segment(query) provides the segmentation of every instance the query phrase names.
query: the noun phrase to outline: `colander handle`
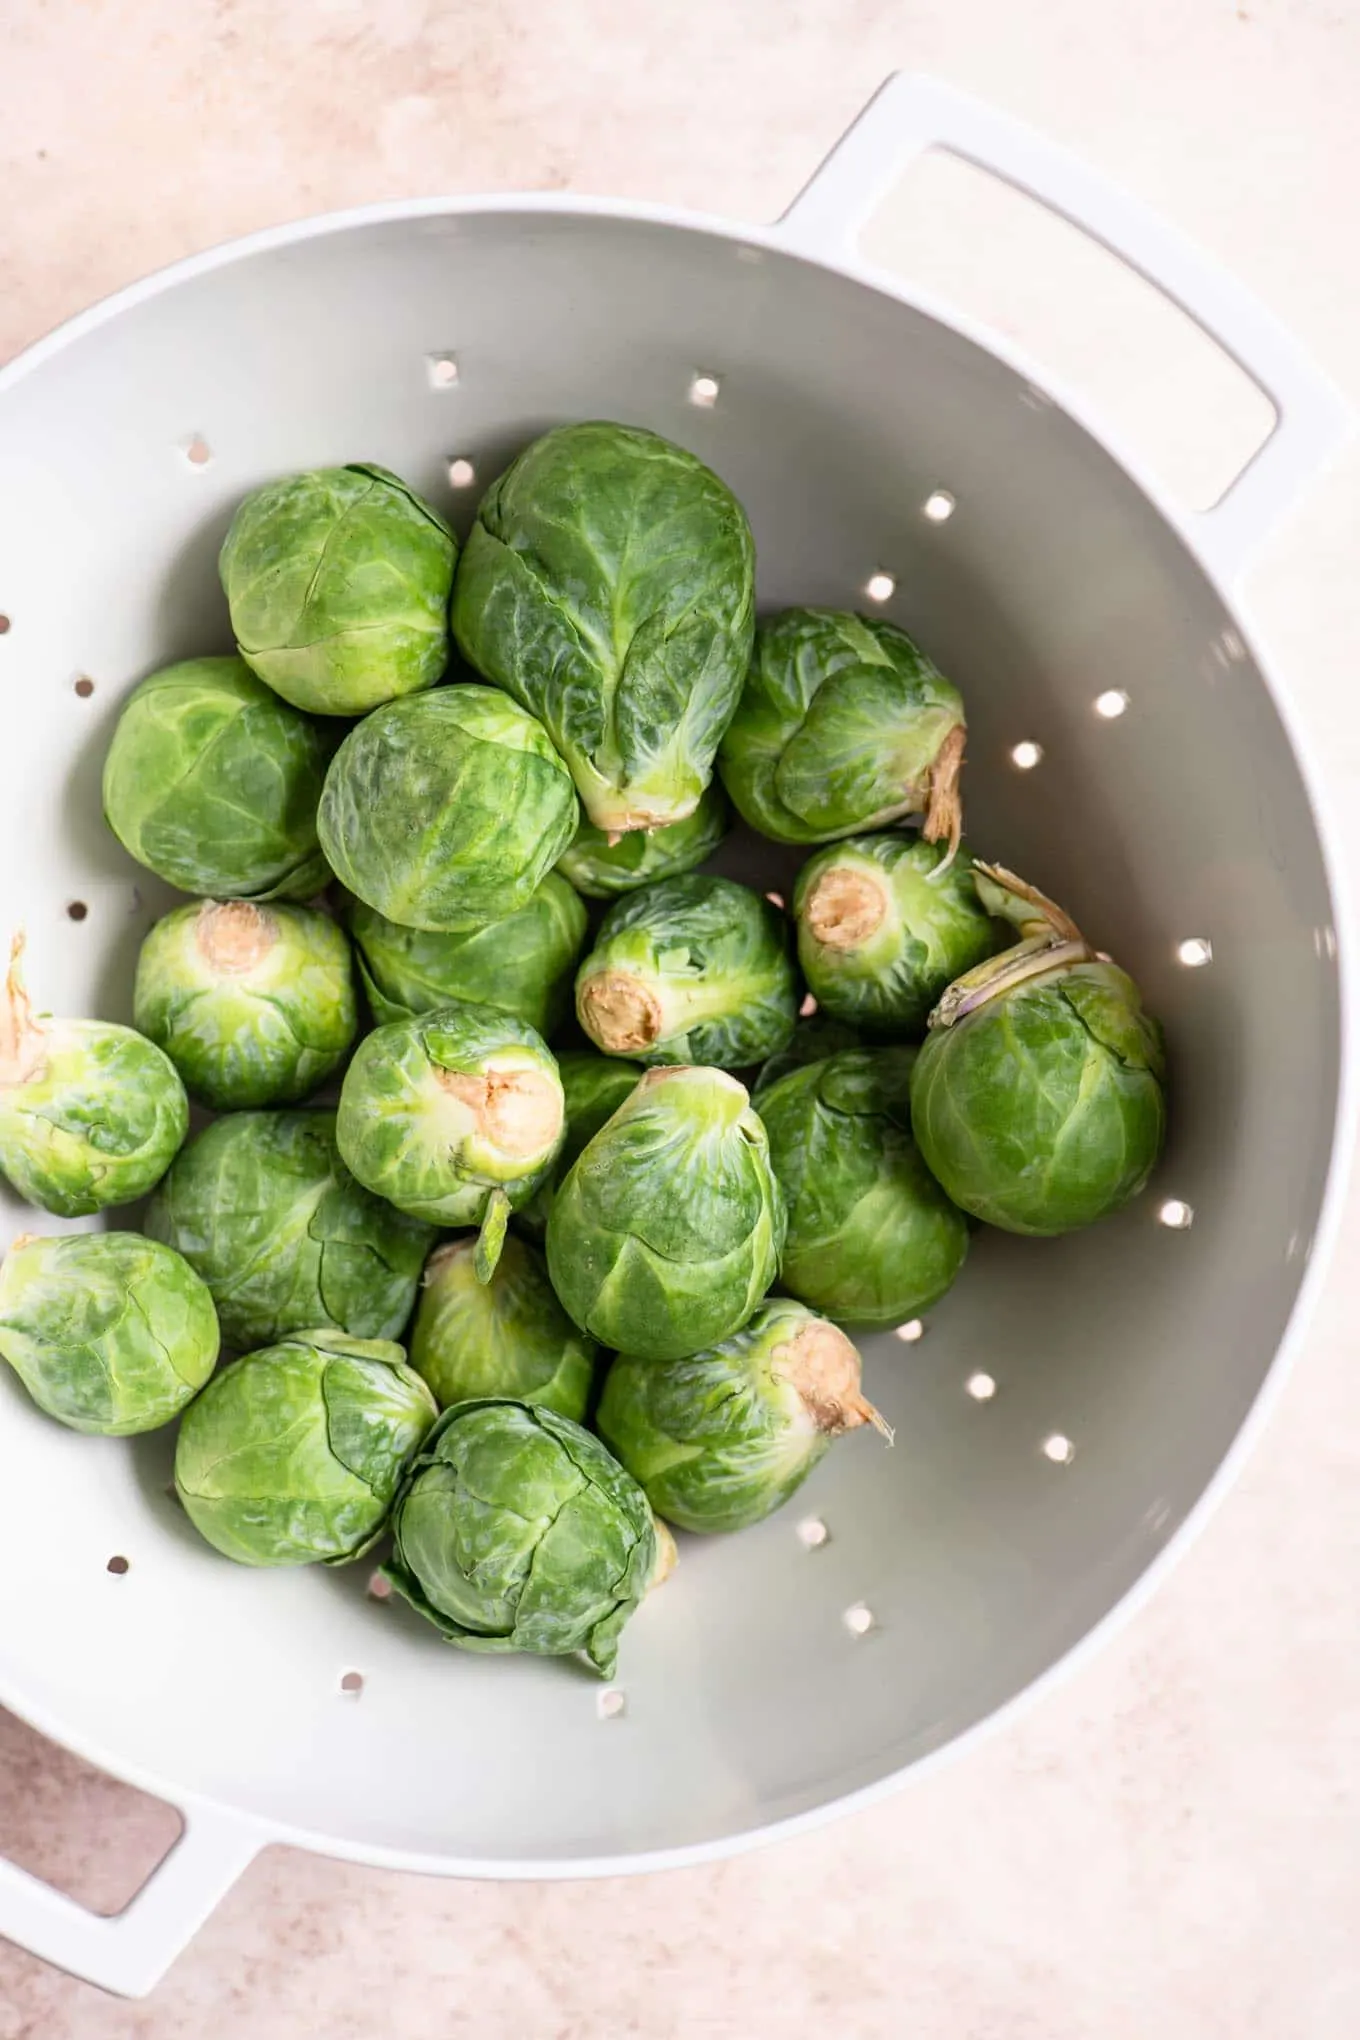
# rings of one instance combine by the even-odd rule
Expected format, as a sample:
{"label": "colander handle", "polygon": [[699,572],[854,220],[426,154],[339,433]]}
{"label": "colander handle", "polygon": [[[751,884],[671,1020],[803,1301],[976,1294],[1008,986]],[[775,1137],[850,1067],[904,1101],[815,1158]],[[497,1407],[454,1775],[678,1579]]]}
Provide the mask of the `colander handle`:
{"label": "colander handle", "polygon": [[1108,249],[1184,310],[1261,389],[1278,414],[1271,434],[1211,510],[1183,513],[1178,521],[1200,555],[1221,580],[1231,580],[1349,435],[1352,420],[1343,398],[1286,330],[1255,297],[1149,209],[1092,174],[1079,161],[1020,124],[929,78],[898,73],[887,80],[789,208],[775,230],[785,245],[823,261],[846,263],[861,230],[914,156],[940,147],[1036,199]]}
{"label": "colander handle", "polygon": [[186,1816],[182,1835],[121,1914],[105,1917],[91,1912],[31,1874],[0,1857],[0,1934],[46,1961],[111,1993],[141,1998],[153,1988],[269,1837],[253,1826],[209,1809]]}

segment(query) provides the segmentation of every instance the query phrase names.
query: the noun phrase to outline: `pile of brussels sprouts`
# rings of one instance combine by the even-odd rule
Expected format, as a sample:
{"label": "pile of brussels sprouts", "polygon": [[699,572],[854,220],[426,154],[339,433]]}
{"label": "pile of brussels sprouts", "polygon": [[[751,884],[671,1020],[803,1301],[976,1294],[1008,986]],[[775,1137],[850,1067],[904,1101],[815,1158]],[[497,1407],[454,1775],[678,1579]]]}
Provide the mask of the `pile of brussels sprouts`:
{"label": "pile of brussels sprouts", "polygon": [[[738,1531],[784,1503],[840,1434],[883,1423],[865,1396],[851,1328],[894,1326],[931,1306],[959,1275],[976,1222],[1039,1236],[1093,1223],[1143,1188],[1163,1140],[1162,1044],[1133,984],[1041,893],[961,846],[962,698],[906,633],[884,619],[802,608],[755,621],[754,540],[740,503],[697,458],[649,432],[595,422],[548,431],[487,490],[466,544],[398,477],[369,464],[306,473],[260,487],[237,509],[220,560],[237,651],[180,663],[141,681],[123,707],[104,770],[105,817],[130,856],[191,897],[152,927],[139,956],[132,1027],[35,1013],[16,942],[0,1018],[0,1168],[23,1199],[64,1219],[149,1199],[142,1231],[25,1234],[0,1267],[0,1349],[41,1409],[77,1430],[123,1436],[179,1421],[174,1481],[191,1522],[227,1558],[261,1567],[353,1560],[390,1532],[386,1579],[441,1634],[467,1650],[577,1654],[608,1676],[623,1625],[675,1556],[669,1530]],[[734,823],[807,851],[791,903],[700,871]]]}

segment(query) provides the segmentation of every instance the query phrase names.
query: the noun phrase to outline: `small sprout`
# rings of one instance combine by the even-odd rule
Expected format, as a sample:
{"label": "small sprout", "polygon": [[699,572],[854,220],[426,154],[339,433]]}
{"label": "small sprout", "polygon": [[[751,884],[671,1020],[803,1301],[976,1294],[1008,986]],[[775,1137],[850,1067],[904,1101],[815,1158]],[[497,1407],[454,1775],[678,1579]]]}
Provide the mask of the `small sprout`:
{"label": "small sprout", "polygon": [[248,1355],[219,1371],[184,1414],[175,1453],[175,1483],[187,1513],[206,1540],[230,1559],[254,1566],[283,1566],[317,1562],[340,1563],[364,1554],[380,1536],[403,1470],[436,1419],[436,1405],[425,1384],[405,1363],[401,1347],[390,1342],[356,1340],[339,1333],[311,1331]]}
{"label": "small sprout", "polygon": [[738,709],[723,739],[719,764],[734,804],[748,823],[776,841],[795,844],[825,843],[919,815],[927,842],[956,843],[962,822],[958,786],[965,736],[962,697],[906,633],[884,619],[822,609],[792,609],[764,620],[757,627],[754,657]]}
{"label": "small sprout", "polygon": [[475,930],[525,907],[574,834],[578,809],[570,777],[539,723],[499,690],[462,683],[390,701],[357,724],[342,743],[326,777],[317,818],[321,844],[332,871],[362,901],[401,926],[442,932]]}
{"label": "small sprout", "polygon": [[[238,658],[203,658],[166,668],[136,686],[122,710],[103,772],[105,818],[125,849],[143,865],[182,891],[217,899],[309,899],[322,888],[328,875],[317,841],[316,813],[334,735],[280,699]],[[249,787],[249,806],[242,806],[242,789]]]}
{"label": "small sprout", "polygon": [[[392,1512],[393,1554],[385,1570],[394,1588],[450,1642],[472,1651],[582,1655],[604,1679],[614,1676],[620,1632],[647,1592],[656,1569],[658,1544],[652,1513],[642,1490],[593,1435],[551,1409],[493,1397],[458,1403],[440,1417],[404,1478]],[[535,1498],[532,1519],[522,1509],[526,1492]]]}
{"label": "small sprout", "polygon": [[452,531],[436,511],[388,469],[362,463],[298,474],[265,484],[246,497],[231,522],[219,562],[238,650],[255,673],[293,706],[318,715],[363,715],[382,702],[432,686],[448,665],[447,613],[457,551]]}
{"label": "small sprout", "polygon": [[207,1284],[217,1307],[227,1347],[244,1352],[317,1327],[327,1327],[367,1340],[399,1336],[410,1316],[424,1261],[434,1239],[432,1228],[398,1212],[354,1182],[336,1152],[334,1112],[325,1111],[234,1112],[214,1122],[187,1145],[151,1201],[146,1220],[147,1233],[181,1252]]}
{"label": "small sprout", "polygon": [[604,833],[583,816],[571,844],[558,861],[558,870],[580,892],[591,898],[610,899],[635,892],[642,886],[691,871],[715,852],[731,826],[731,810],[720,785],[715,781],[705,788],[694,811],[683,819],[659,827]]}
{"label": "small sprout", "polygon": [[579,1334],[555,1297],[539,1252],[516,1237],[507,1238],[490,1281],[479,1281],[474,1265],[476,1241],[469,1235],[437,1248],[427,1265],[410,1339],[410,1363],[428,1384],[441,1408],[473,1398],[504,1397],[549,1407],[578,1422],[584,1421],[597,1351],[591,1341]]}
{"label": "small sprout", "polygon": [[892,1436],[862,1393],[860,1354],[843,1331],[791,1299],[763,1303],[742,1330],[691,1357],[661,1363],[620,1354],[609,1370],[597,1417],[599,1433],[625,1468],[640,1482],[658,1516],[691,1532],[728,1532],[760,1522],[791,1497],[837,1437],[868,1424]]}
{"label": "small sprout", "polygon": [[693,814],[712,772],[719,737],[729,721],[749,665],[754,623],[754,544],[744,511],[724,483],[694,456],[648,430],[591,421],[561,426],[529,444],[484,495],[460,562],[450,616],[458,649],[473,668],[540,718],[575,781],[589,821],[606,836],[671,824]]}
{"label": "small sprout", "polygon": [[[765,1130],[739,1081],[714,1068],[651,1069],[583,1152],[556,1190],[547,1228],[547,1261],[554,1288],[574,1322],[602,1344],[651,1360],[672,1360],[727,1337],[745,1323],[775,1278],[785,1229],[784,1201],[771,1170]],[[669,1166],[659,1172],[654,1157],[664,1149]]]}
{"label": "small sprout", "polygon": [[[38,1406],[73,1430],[122,1437],[155,1429],[175,1418],[210,1377],[220,1351],[218,1324],[210,1292],[186,1261],[171,1249],[133,1233],[105,1232],[43,1237],[23,1235],[11,1245],[0,1268],[0,1357],[9,1362]],[[126,1571],[127,1560],[110,1560],[109,1570]]]}
{"label": "small sprout", "polygon": [[788,1204],[788,1228],[780,1270],[782,1287],[806,1304],[842,1323],[897,1327],[897,1335],[948,1290],[962,1266],[968,1247],[968,1223],[930,1175],[911,1135],[910,1088],[915,1050],[851,1050],[793,1071],[760,1093],[756,1105],[769,1137],[771,1162]]}
{"label": "small sprout", "polygon": [[700,1064],[729,1069],[748,1067],[787,1046],[796,1019],[796,983],[785,923],[769,903],[748,888],[725,878],[695,875],[661,881],[612,905],[577,976],[576,1011],[583,1030],[604,1053],[634,1056],[649,1064]]}

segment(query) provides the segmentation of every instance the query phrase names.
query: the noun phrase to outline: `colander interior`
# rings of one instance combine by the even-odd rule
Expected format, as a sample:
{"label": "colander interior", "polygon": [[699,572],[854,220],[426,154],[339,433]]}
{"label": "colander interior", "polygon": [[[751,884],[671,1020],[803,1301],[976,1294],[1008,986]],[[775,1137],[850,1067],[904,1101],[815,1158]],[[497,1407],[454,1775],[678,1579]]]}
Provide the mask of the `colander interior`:
{"label": "colander interior", "polygon": [[[123,856],[99,816],[99,767],[122,696],[149,669],[230,644],[214,561],[233,503],[266,475],[347,458],[386,462],[466,524],[481,485],[529,435],[566,417],[646,423],[694,448],[737,489],[755,525],[761,603],[878,604],[913,632],[964,691],[970,717],[969,836],[1063,900],[1092,938],[1133,971],[1169,1031],[1173,1093],[1171,1145],[1151,1191],[1116,1222],[1052,1243],[979,1234],[958,1288],[923,1324],[865,1342],[869,1391],[897,1429],[894,1449],[863,1433],[836,1447],[790,1508],[736,1539],[683,1539],[679,1571],[627,1633],[615,1699],[568,1665],[459,1656],[399,1608],[365,1599],[368,1567],[257,1575],[218,1559],[167,1497],[169,1443],[79,1439],[40,1417],[8,1378],[0,1382],[0,1530],[9,1556],[0,1629],[0,1698],[121,1771],[229,1803],[345,1848],[506,1869],[684,1848],[810,1810],[935,1751],[1003,1704],[1080,1641],[1136,1582],[1199,1499],[1263,1384],[1308,1260],[1330,1150],[1337,1084],[1338,1004],[1331,905],[1309,806],[1286,736],[1241,631],[1171,529],[1107,452],[1011,368],[922,313],[795,258],[720,235],[603,214],[495,210],[366,221],[214,263],[135,299],[0,385],[0,691],[0,883],[7,924],[26,923],[39,1004],[126,1019],[137,943],[169,897]],[[787,856],[748,837],[729,849],[727,869],[787,886]],[[4,1237],[34,1221],[11,1199]]]}

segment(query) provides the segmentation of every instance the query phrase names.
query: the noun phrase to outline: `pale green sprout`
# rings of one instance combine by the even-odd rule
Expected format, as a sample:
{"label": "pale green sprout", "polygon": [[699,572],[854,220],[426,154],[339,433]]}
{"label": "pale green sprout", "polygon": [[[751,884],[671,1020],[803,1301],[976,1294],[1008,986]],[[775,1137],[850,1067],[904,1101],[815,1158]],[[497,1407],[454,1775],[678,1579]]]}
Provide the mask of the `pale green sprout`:
{"label": "pale green sprout", "polygon": [[264,484],[244,499],[233,519],[220,555],[220,573],[240,653],[256,674],[287,702],[321,716],[358,716],[392,698],[430,687],[443,672],[448,656],[447,613],[457,551],[452,531],[440,515],[393,473],[377,465],[357,463],[294,475]]}
{"label": "pale green sprout", "polygon": [[786,1047],[793,1033],[799,999],[787,924],[774,905],[747,887],[725,878],[692,875],[659,882],[616,902],[606,914],[576,980],[577,1017],[586,1034],[606,1054],[635,1056],[649,1064],[704,1064],[727,1069],[745,1068]]}
{"label": "pale green sprout", "polygon": [[159,1428],[177,1416],[210,1377],[219,1355],[219,1328],[210,1292],[184,1259],[165,1246],[133,1233],[101,1232],[48,1237],[22,1235],[10,1245],[0,1269],[0,1350],[40,1409],[76,1431],[123,1437]]}
{"label": "pale green sprout", "polygon": [[437,1417],[435,1402],[422,1379],[404,1363],[403,1348],[387,1341],[360,1341],[332,1331],[311,1331],[243,1357],[219,1372],[185,1414],[175,1454],[175,1487],[195,1528],[222,1554],[241,1564],[268,1566],[347,1562],[371,1548],[383,1531],[401,1475]]}
{"label": "pale green sprout", "polygon": [[309,899],[325,885],[328,873],[317,839],[317,811],[327,764],[336,742],[334,731],[290,706],[254,675],[239,657],[192,659],[152,675],[133,690],[121,713],[103,771],[103,812],[116,837],[136,860],[182,891],[223,899]]}
{"label": "pale green sprout", "polygon": [[914,1135],[926,1162],[955,1203],[985,1223],[1018,1233],[1052,1235],[1083,1227],[1121,1208],[1141,1191],[1160,1155],[1165,1133],[1164,1053],[1160,1025],[1145,1012],[1134,980],[1092,948],[1069,917],[1042,894],[999,866],[976,865],[975,880],[984,907],[1011,922],[1022,938],[1015,946],[960,977],[941,997],[912,1075],[911,1102]]}
{"label": "pale green sprout", "polygon": [[706,861],[719,847],[731,825],[730,807],[720,784],[715,780],[704,789],[696,809],[682,820],[648,829],[607,834],[585,817],[556,867],[580,893],[595,899],[611,899],[633,892],[654,881],[688,873]]}
{"label": "pale green sprout", "polygon": [[558,1187],[549,1218],[546,1241],[548,1268],[556,1292],[573,1321],[600,1343],[650,1359],[674,1359],[722,1339],[744,1325],[776,1276],[785,1228],[784,1202],[770,1165],[766,1134],[739,1081],[712,1068],[651,1069],[584,1150]]}
{"label": "pale green sprout", "polygon": [[844,1332],[795,1301],[781,1298],[764,1302],[746,1326],[718,1344],[689,1357],[661,1363],[622,1353],[609,1368],[596,1425],[620,1463],[639,1481],[658,1516],[695,1533],[734,1531],[758,1522],[791,1498],[836,1438],[869,1422],[891,1441],[891,1431],[862,1393],[860,1354]]}
{"label": "pale green sprout", "polygon": [[555,1060],[536,1031],[512,1016],[477,1005],[459,1004],[379,1028],[361,1043],[344,1078],[337,1121],[339,1150],[358,1181],[403,1211],[438,1225],[479,1227],[478,1273],[488,1281],[502,1247],[509,1213],[529,1201],[551,1170],[564,1136],[564,1098]]}
{"label": "pale green sprout", "polygon": [[58,1216],[75,1217],[135,1201],[151,1190],[167,1169],[188,1132],[188,1102],[181,1079],[163,1051],[130,1028],[110,1023],[34,1016],[23,981],[21,964],[24,938],[15,937],[0,1007],[0,1170],[22,1198]]}
{"label": "pale green sprout", "polygon": [[473,1652],[581,1655],[604,1678],[615,1672],[620,1634],[658,1573],[658,1541],[651,1510],[640,1487],[590,1433],[550,1408],[488,1397],[455,1404],[439,1419],[403,1482],[392,1516],[393,1555],[382,1571],[396,1591],[451,1643]]}
{"label": "pale green sprout", "polygon": [[506,1397],[549,1407],[576,1421],[584,1421],[592,1380],[596,1350],[575,1328],[557,1300],[539,1252],[511,1234],[489,1282],[480,1281],[476,1271],[476,1239],[464,1236],[437,1249],[428,1263],[411,1334],[410,1361],[430,1387],[441,1407],[477,1397]]}
{"label": "pale green sprout", "polygon": [[356,725],[341,745],[327,774],[317,819],[321,845],[332,871],[355,896],[389,920],[410,928],[447,932],[477,929],[524,908],[570,841],[578,818],[571,778],[540,723],[496,689],[461,683],[387,703]]}
{"label": "pale green sprout", "polygon": [[321,911],[295,906],[205,901],[174,910],[151,928],[139,956],[134,994],[136,1027],[168,1054],[192,1095],[215,1110],[226,1111],[297,1102],[314,1092],[343,1060],[353,1042],[358,1024],[349,944],[343,932]]}

